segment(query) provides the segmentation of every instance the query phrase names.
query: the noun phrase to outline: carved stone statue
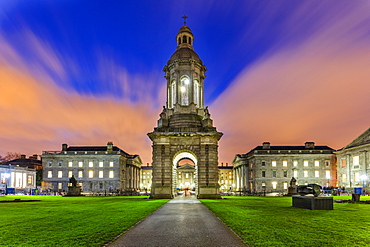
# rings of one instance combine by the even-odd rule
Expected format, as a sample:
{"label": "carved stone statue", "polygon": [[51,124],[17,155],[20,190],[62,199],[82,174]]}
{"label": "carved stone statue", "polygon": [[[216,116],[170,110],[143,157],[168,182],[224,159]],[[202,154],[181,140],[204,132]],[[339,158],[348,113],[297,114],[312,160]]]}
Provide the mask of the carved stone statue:
{"label": "carved stone statue", "polygon": [[76,187],[77,185],[77,181],[74,176],[73,174],[72,176],[69,180],[69,183],[71,183],[72,187]]}
{"label": "carved stone statue", "polygon": [[296,187],[296,180],[293,176],[292,179],[290,181],[290,187]]}

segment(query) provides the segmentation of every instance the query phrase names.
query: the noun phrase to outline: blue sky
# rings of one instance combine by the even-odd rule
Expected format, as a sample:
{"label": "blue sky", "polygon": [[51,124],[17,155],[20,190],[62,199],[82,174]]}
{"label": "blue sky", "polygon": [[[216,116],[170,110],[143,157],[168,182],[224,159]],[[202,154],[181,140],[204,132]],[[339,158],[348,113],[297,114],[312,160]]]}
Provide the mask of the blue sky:
{"label": "blue sky", "polygon": [[[263,141],[272,141],[282,144],[300,144],[310,139],[339,149],[369,127],[368,107],[369,73],[363,64],[368,62],[370,38],[369,1],[290,1],[286,0],[230,1],[0,1],[0,64],[3,69],[4,93],[12,93],[17,102],[9,106],[5,100],[0,104],[7,119],[14,124],[0,123],[0,128],[4,134],[0,139],[0,153],[15,151],[30,154],[50,149],[58,149],[63,141],[73,145],[104,145],[109,140],[132,153],[138,153],[144,157],[145,162],[150,162],[150,144],[146,135],[155,125],[161,108],[165,103],[165,82],[162,69],[176,48],[175,35],[183,23],[182,17],[185,13],[188,17],[187,22],[195,37],[194,47],[208,69],[205,84],[205,100],[215,120],[215,124],[225,135],[220,147],[221,161],[230,162],[236,153],[246,152]],[[33,131],[33,136],[11,128],[18,125]],[[358,93],[345,96],[350,105],[344,104],[343,97],[354,87]],[[340,121],[341,114],[355,114],[348,120]],[[29,108],[34,102],[25,95],[33,95],[40,103]],[[91,124],[98,115],[105,119],[98,123]],[[298,116],[299,120],[293,117],[287,122],[282,120],[284,116]],[[90,113],[79,119],[84,109]],[[312,88],[321,89],[311,93],[307,94]],[[271,124],[260,128],[262,122]],[[339,138],[337,134],[344,132],[345,136]],[[31,120],[30,113],[39,120]],[[63,117],[54,112],[63,112]],[[12,86],[21,88],[12,90]]]}

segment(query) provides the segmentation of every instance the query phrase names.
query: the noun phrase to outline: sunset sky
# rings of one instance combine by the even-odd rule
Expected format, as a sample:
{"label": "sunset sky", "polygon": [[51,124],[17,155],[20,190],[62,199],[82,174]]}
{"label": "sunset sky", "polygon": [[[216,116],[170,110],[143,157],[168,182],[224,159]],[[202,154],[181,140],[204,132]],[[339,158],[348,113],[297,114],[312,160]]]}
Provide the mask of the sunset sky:
{"label": "sunset sky", "polygon": [[230,164],[235,154],[244,153],[268,140],[273,145],[303,145],[307,141],[313,141],[318,145],[327,145],[335,149],[342,148],[370,127],[370,1],[309,0],[305,1],[277,0],[254,0],[214,1],[206,0],[142,1],[71,1],[30,1],[0,0],[0,156],[10,152],[18,152],[28,155],[60,150],[62,142],[72,145],[105,145],[109,140],[130,154],[140,154],[143,163],[151,163],[151,143],[146,134],[153,131],[166,100],[166,83],[162,69],[176,48],[175,36],[183,23],[182,15],[188,15],[187,24],[195,35],[194,48],[208,69],[205,81],[205,102],[218,130],[224,133],[219,145],[219,161]]}

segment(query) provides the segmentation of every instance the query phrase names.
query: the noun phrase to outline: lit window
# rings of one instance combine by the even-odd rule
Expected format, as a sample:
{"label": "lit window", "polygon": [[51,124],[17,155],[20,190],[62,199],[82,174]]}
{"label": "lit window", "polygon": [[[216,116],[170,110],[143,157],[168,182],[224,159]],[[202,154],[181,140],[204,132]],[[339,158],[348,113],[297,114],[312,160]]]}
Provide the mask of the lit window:
{"label": "lit window", "polygon": [[179,178],[181,178],[181,175],[179,175]]}
{"label": "lit window", "polygon": [[48,178],[52,178],[52,171],[48,171]]}
{"label": "lit window", "polygon": [[315,160],[315,167],[319,167],[319,161]]}
{"label": "lit window", "polygon": [[275,167],[276,167],[276,161],[272,161],[272,166]]}
{"label": "lit window", "polygon": [[272,186],[274,190],[275,189],[277,188],[277,182],[272,182]]}
{"label": "lit window", "polygon": [[342,182],[347,182],[347,178],[346,174],[342,174]]}
{"label": "lit window", "polygon": [[81,178],[83,177],[83,171],[78,171],[78,177]]}
{"label": "lit window", "polygon": [[115,171],[111,170],[109,172],[109,178],[114,178],[114,172]]}
{"label": "lit window", "polygon": [[103,167],[103,161],[99,161],[99,167]]}
{"label": "lit window", "polygon": [[287,161],[283,161],[283,166],[286,167],[288,162]]}
{"label": "lit window", "polygon": [[93,178],[94,172],[93,170],[89,170],[88,173],[88,178]]}
{"label": "lit window", "polygon": [[89,163],[89,167],[93,167],[93,162],[91,160]]}
{"label": "lit window", "polygon": [[62,178],[63,176],[63,172],[62,171],[58,171],[58,178]]}
{"label": "lit window", "polygon": [[306,159],[304,162],[304,166],[307,167],[308,165],[308,161]]}
{"label": "lit window", "polygon": [[262,183],[262,187],[265,187],[267,185],[264,183]]}
{"label": "lit window", "polygon": [[99,178],[103,178],[103,171],[101,169],[99,172]]}
{"label": "lit window", "polygon": [[284,182],[283,184],[283,188],[286,189],[288,188],[288,186],[287,182]]}
{"label": "lit window", "polygon": [[79,161],[78,164],[79,167],[83,167],[83,162],[81,161]]}
{"label": "lit window", "polygon": [[341,159],[342,167],[346,167],[346,159]]}
{"label": "lit window", "polygon": [[222,185],[224,182],[224,180],[221,180]]}
{"label": "lit window", "polygon": [[326,171],[326,178],[329,179],[330,179],[331,175],[330,176],[330,171]]}
{"label": "lit window", "polygon": [[304,172],[304,177],[308,177],[308,171],[306,169]]}
{"label": "lit window", "polygon": [[315,177],[319,177],[319,171],[315,171]]}
{"label": "lit window", "polygon": [[293,172],[293,177],[297,178],[298,176],[298,172],[299,171],[295,170]]}
{"label": "lit window", "polygon": [[27,180],[28,185],[32,185],[33,183],[33,176],[32,175],[28,175]]}
{"label": "lit window", "polygon": [[62,189],[62,183],[58,183],[58,189]]}
{"label": "lit window", "polygon": [[358,166],[359,164],[359,156],[353,156],[353,164],[354,166]]}
{"label": "lit window", "polygon": [[225,184],[228,184],[228,180],[225,180]]}
{"label": "lit window", "polygon": [[355,182],[359,182],[360,181],[360,177],[358,172],[354,173],[354,180]]}
{"label": "lit window", "polygon": [[112,160],[109,164],[110,167],[113,167],[114,166],[114,162]]}
{"label": "lit window", "polygon": [[298,166],[298,161],[293,161],[293,164],[295,167]]}
{"label": "lit window", "polygon": [[72,176],[72,171],[68,171],[68,178],[71,178]]}
{"label": "lit window", "polygon": [[68,167],[72,167],[73,164],[72,161],[69,161],[68,163]]}
{"label": "lit window", "polygon": [[188,172],[187,174],[186,172],[185,177],[188,178],[189,176]]}

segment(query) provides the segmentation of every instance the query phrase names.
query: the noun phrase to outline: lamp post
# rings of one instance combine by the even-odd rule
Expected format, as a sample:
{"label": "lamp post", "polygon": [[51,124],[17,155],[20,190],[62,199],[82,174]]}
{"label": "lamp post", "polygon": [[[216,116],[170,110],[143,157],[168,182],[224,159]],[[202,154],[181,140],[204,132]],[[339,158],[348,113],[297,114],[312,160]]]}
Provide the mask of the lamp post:
{"label": "lamp post", "polygon": [[8,184],[7,186],[8,182],[8,177],[9,179],[10,175],[9,173],[5,173],[4,175],[5,181],[5,195],[9,194],[8,193]]}

